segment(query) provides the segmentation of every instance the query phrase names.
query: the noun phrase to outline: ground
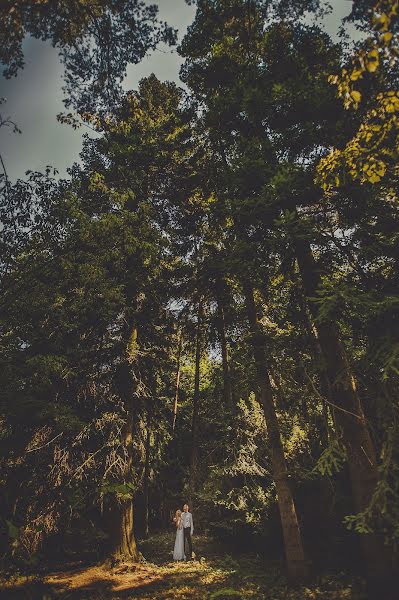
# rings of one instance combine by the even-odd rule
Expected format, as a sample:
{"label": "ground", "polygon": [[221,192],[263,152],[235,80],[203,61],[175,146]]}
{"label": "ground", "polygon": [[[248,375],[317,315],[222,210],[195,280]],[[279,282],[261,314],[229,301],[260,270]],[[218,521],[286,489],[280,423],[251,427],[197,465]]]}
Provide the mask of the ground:
{"label": "ground", "polygon": [[364,600],[361,583],[351,581],[342,574],[333,574],[321,576],[298,588],[291,588],[287,583],[279,565],[268,562],[256,555],[242,554],[231,555],[219,544],[207,537],[198,535],[194,537],[196,559],[191,562],[177,564],[172,561],[173,533],[162,533],[154,536],[140,545],[145,560],[136,565],[124,564],[111,568],[101,565],[81,566],[35,576],[8,578],[7,582],[0,580],[1,599],[16,600],[123,600],[134,598],[145,600],[234,600],[241,599],[263,600]]}

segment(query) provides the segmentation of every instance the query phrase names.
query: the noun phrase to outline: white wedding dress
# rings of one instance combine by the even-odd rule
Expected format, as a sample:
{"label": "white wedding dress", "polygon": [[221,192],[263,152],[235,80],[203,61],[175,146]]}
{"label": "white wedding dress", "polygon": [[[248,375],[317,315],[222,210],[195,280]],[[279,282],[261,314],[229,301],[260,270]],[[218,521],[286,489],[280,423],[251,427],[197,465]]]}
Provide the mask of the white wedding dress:
{"label": "white wedding dress", "polygon": [[176,528],[176,535],[174,548],[173,555],[173,560],[178,561],[185,560],[184,547],[184,533],[182,524],[180,523],[179,527]]}

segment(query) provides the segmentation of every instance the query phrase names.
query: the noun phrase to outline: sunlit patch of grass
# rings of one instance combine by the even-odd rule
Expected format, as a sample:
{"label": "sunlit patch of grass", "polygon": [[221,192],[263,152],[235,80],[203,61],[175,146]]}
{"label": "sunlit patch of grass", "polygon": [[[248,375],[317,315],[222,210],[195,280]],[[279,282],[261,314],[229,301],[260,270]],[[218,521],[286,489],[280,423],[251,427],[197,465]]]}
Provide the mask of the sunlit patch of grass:
{"label": "sunlit patch of grass", "polygon": [[46,594],[53,600],[129,600],[134,597],[143,600],[203,600],[212,598],[218,600],[291,600],[364,600],[365,596],[355,590],[361,588],[343,574],[320,576],[305,586],[294,588],[290,587],[279,564],[268,562],[254,554],[233,554],[206,536],[194,536],[194,546],[198,560],[177,563],[172,560],[173,532],[154,536],[140,545],[144,557],[142,562],[134,564],[127,563],[112,569],[103,565],[60,571],[41,578],[17,578],[8,585],[6,599],[30,597],[41,598]]}

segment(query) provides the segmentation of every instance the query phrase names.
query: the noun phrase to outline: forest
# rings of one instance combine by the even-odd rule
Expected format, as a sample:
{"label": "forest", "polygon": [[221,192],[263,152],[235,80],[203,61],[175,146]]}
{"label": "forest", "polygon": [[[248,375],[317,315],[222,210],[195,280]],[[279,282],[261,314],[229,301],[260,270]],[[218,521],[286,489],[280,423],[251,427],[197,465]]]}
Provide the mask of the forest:
{"label": "forest", "polygon": [[[174,24],[161,21],[156,6],[137,0],[11,0],[0,3],[0,60],[4,78],[18,78],[24,67],[24,39],[30,36],[56,47],[64,70],[64,111],[56,117],[64,127],[84,131],[81,157],[62,178],[52,166],[14,180],[0,155],[0,595],[6,599],[54,600],[186,599],[397,600],[399,559],[399,45],[398,0],[355,0],[332,36],[322,26],[330,7],[322,0],[186,0],[195,9],[194,20],[180,39]],[[122,85],[128,65],[136,65],[159,46],[173,48],[182,59],[181,85],[150,75],[128,92]],[[176,533],[175,514],[187,502],[194,519],[193,560],[180,563],[171,560]],[[5,117],[8,107],[0,106],[0,126],[18,131],[18,119]]]}

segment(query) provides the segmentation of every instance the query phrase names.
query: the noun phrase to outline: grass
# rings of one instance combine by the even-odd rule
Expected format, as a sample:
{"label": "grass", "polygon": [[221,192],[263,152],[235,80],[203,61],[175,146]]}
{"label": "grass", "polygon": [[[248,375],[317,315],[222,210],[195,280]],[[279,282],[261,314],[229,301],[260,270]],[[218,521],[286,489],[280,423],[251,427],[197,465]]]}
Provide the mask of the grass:
{"label": "grass", "polygon": [[138,564],[122,564],[114,568],[108,568],[103,565],[82,566],[72,569],[62,569],[42,576],[18,577],[11,581],[3,582],[2,598],[9,600],[117,600],[136,598],[146,600],[237,600],[238,598],[251,600],[365,600],[365,595],[361,591],[360,582],[356,585],[342,574],[318,577],[306,585],[295,588],[289,586],[278,564],[267,563],[259,556],[247,554],[231,555],[222,546],[206,536],[195,535],[193,539],[196,558],[193,562],[177,563],[172,562],[173,532],[155,535],[141,544],[141,552],[147,558]]}

